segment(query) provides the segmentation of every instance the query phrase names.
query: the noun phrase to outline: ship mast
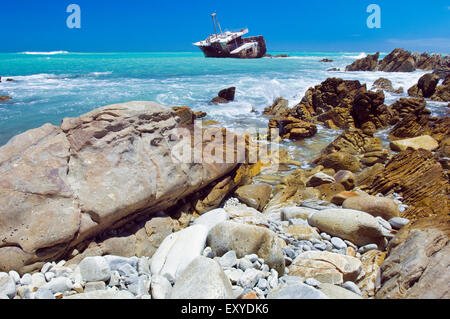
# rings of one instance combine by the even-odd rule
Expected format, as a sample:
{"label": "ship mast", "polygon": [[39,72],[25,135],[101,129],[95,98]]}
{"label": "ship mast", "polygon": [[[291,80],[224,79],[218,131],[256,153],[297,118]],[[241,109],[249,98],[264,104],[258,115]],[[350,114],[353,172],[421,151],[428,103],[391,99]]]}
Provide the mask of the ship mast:
{"label": "ship mast", "polygon": [[219,22],[217,18],[217,14],[216,13],[212,13],[214,14],[211,14],[213,21],[214,28],[216,36],[217,39],[218,35],[216,26],[216,22],[218,27],[219,27],[220,33],[221,34],[223,33]]}
{"label": "ship mast", "polygon": [[218,36],[216,26],[215,20],[214,19],[216,15],[216,13],[212,13],[214,14],[211,14],[213,22],[215,33],[217,39]]}

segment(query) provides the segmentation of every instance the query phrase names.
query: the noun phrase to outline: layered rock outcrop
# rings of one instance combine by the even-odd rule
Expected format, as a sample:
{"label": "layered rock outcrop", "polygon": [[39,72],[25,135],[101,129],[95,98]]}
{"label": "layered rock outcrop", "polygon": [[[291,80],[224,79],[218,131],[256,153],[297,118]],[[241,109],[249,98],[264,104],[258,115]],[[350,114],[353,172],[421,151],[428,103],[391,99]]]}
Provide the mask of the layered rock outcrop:
{"label": "layered rock outcrop", "polygon": [[424,217],[433,216],[446,216],[449,212],[449,204],[448,200],[449,188],[448,180],[444,176],[442,167],[433,157],[432,153],[423,149],[416,150],[408,149],[399,153],[392,158],[381,172],[378,173],[370,186],[370,192],[373,194],[381,193],[385,195],[395,193],[399,194],[403,197],[404,201],[410,207],[400,215],[411,220],[416,220]]}
{"label": "layered rock outcrop", "polygon": [[345,70],[348,71],[376,71],[378,64],[379,55],[380,53],[378,51],[377,53],[373,55],[369,55],[366,57],[355,61],[350,65],[347,66]]}
{"label": "layered rock outcrop", "polygon": [[394,50],[383,59],[379,63],[378,70],[386,72],[411,72],[415,70],[416,63],[414,58],[410,52],[403,49],[398,49],[398,48]]}
{"label": "layered rock outcrop", "polygon": [[389,251],[388,256],[381,266],[381,287],[376,294],[376,298],[381,299],[449,299],[450,295],[449,285],[450,277],[449,266],[450,268],[450,243],[449,239],[450,229],[450,219],[447,216],[438,218],[434,217],[425,218],[409,225],[401,230],[390,242],[388,247]]}

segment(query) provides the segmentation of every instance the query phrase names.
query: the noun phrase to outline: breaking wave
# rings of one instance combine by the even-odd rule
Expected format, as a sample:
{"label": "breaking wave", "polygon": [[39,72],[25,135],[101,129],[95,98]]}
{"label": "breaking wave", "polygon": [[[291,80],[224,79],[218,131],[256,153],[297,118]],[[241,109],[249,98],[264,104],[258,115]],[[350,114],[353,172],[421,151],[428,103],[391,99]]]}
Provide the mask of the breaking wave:
{"label": "breaking wave", "polygon": [[19,54],[32,55],[52,55],[65,54],[69,54],[69,52],[67,51],[58,51],[40,52],[35,52],[25,51],[27,52],[22,52]]}

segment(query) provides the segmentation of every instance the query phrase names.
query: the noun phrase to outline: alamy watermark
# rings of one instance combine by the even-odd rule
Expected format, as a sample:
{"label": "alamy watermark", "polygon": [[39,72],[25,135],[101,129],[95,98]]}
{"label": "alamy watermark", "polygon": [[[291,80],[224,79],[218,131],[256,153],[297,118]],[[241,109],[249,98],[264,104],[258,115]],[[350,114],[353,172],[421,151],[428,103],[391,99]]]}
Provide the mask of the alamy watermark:
{"label": "alamy watermark", "polygon": [[73,28],[80,29],[81,27],[81,9],[79,5],[75,4],[71,4],[67,6],[66,11],[68,13],[72,13],[67,17],[66,24],[69,29],[75,29]]}
{"label": "alamy watermark", "polygon": [[367,13],[371,13],[367,19],[366,24],[367,22],[367,26],[370,30],[375,28],[380,29],[381,27],[381,9],[379,5],[375,4],[370,4],[367,8]]}

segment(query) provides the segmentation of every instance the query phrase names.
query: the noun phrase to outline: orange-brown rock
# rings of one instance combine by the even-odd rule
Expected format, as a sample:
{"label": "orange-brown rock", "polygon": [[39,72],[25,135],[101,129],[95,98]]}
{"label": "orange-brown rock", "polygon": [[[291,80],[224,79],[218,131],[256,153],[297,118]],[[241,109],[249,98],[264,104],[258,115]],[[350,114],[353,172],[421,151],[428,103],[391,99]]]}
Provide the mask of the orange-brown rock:
{"label": "orange-brown rock", "polygon": [[432,131],[430,123],[430,119],[429,115],[425,114],[418,115],[414,114],[408,114],[399,122],[394,126],[390,132],[390,138],[395,140],[396,139],[400,139],[416,137],[423,135],[431,135]]}
{"label": "orange-brown rock", "polygon": [[363,128],[368,122],[372,123],[375,129],[377,129],[385,127],[391,123],[393,117],[390,111],[384,103],[385,98],[384,94],[382,90],[379,90],[375,92],[370,91],[364,92],[360,92],[355,96],[352,107],[352,116],[354,119],[355,126],[358,128]]}
{"label": "orange-brown rock", "polygon": [[298,140],[314,136],[317,132],[317,128],[315,124],[308,122],[292,117],[278,117],[270,119],[269,124],[269,129],[277,128],[280,130],[279,135],[284,139]]}
{"label": "orange-brown rock", "polygon": [[356,181],[356,185],[361,188],[365,188],[369,187],[378,175],[382,173],[384,169],[384,165],[380,163],[377,163],[371,167],[366,168],[361,171],[361,172],[357,174]]}
{"label": "orange-brown rock", "polygon": [[357,129],[353,129],[351,130],[347,130],[339,136],[331,143],[326,147],[325,152],[328,154],[332,152],[341,151],[349,153],[355,155],[382,150],[382,143],[380,139],[366,134],[361,130]]}
{"label": "orange-brown rock", "polygon": [[430,135],[437,141],[440,142],[446,138],[450,136],[450,116],[445,116],[447,117],[437,119],[437,120],[433,122],[432,126],[432,130]]}
{"label": "orange-brown rock", "polygon": [[384,164],[388,159],[391,153],[387,150],[381,150],[383,151],[379,151],[369,152],[364,154],[363,158],[361,158],[360,163],[367,166],[372,166],[378,163]]}
{"label": "orange-brown rock", "polygon": [[345,191],[345,187],[342,184],[338,183],[333,183],[329,184],[323,184],[315,188],[318,189],[321,193],[321,198],[322,200],[331,201],[333,197],[342,192]]}
{"label": "orange-brown rock", "polygon": [[333,196],[332,200],[331,198],[331,203],[341,206],[346,199],[353,197],[360,196],[358,193],[350,191],[343,191]]}
{"label": "orange-brown rock", "polygon": [[369,188],[372,194],[381,193],[385,195],[394,193],[395,192],[403,196],[403,202],[410,206],[401,216],[413,220],[429,216],[446,216],[449,212],[449,204],[448,200],[449,188],[449,183],[444,176],[442,167],[433,157],[432,153],[423,149],[416,150],[408,149],[397,154],[391,159],[383,170],[376,175]]}
{"label": "orange-brown rock", "polygon": [[263,209],[270,199],[270,196],[272,191],[272,187],[267,184],[254,184],[252,185],[245,185],[238,188],[235,192],[236,197],[243,203],[260,211]]}
{"label": "orange-brown rock", "polygon": [[215,182],[211,186],[194,195],[197,197],[200,196],[200,198],[195,204],[195,211],[201,215],[213,209],[218,208],[227,195],[231,194],[237,187],[251,183],[252,179],[250,166],[247,164],[242,164],[237,168],[233,170],[230,174]]}
{"label": "orange-brown rock", "polygon": [[347,170],[352,172],[356,172],[360,170],[360,165],[358,159],[350,153],[343,151],[337,151],[339,152],[334,152],[327,155],[319,161],[319,164],[324,166],[326,168],[331,168],[336,171],[343,170]]}
{"label": "orange-brown rock", "polygon": [[426,105],[425,99],[421,98],[414,97],[412,98],[401,98],[391,105],[390,108],[398,115],[399,119],[401,119],[410,114],[414,114],[418,115],[423,114],[430,114],[429,110],[425,109]]}
{"label": "orange-brown rock", "polygon": [[290,116],[291,111],[288,105],[288,101],[282,98],[283,97],[278,97],[280,98],[275,99],[272,105],[266,108],[265,109],[263,113],[265,115],[279,117],[286,117]]}
{"label": "orange-brown rock", "polygon": [[435,93],[431,96],[431,100],[435,101],[444,102],[449,102],[450,100],[450,75],[447,75],[442,85],[436,87]]}
{"label": "orange-brown rock", "polygon": [[334,180],[335,178],[336,182],[342,184],[345,188],[348,191],[354,188],[356,182],[356,178],[354,174],[350,171],[346,170],[339,170],[334,176]]}
{"label": "orange-brown rock", "polygon": [[[350,111],[354,96],[361,90],[366,92],[366,87],[358,81],[343,80],[338,78],[329,78],[313,88],[308,89],[300,103],[292,109],[292,115],[304,120],[309,120],[314,117],[319,116],[336,108],[340,108],[343,110]],[[321,118],[322,121],[332,119],[337,116],[340,112],[334,112],[334,115],[327,116]],[[339,127],[344,127],[345,123],[333,123]]]}
{"label": "orange-brown rock", "polygon": [[428,217],[412,223],[401,229],[398,233],[390,242],[388,248],[389,254],[381,266],[381,287],[376,293],[376,298],[381,299],[450,299],[450,274],[449,270],[450,266],[450,219],[447,215],[442,217]]}

